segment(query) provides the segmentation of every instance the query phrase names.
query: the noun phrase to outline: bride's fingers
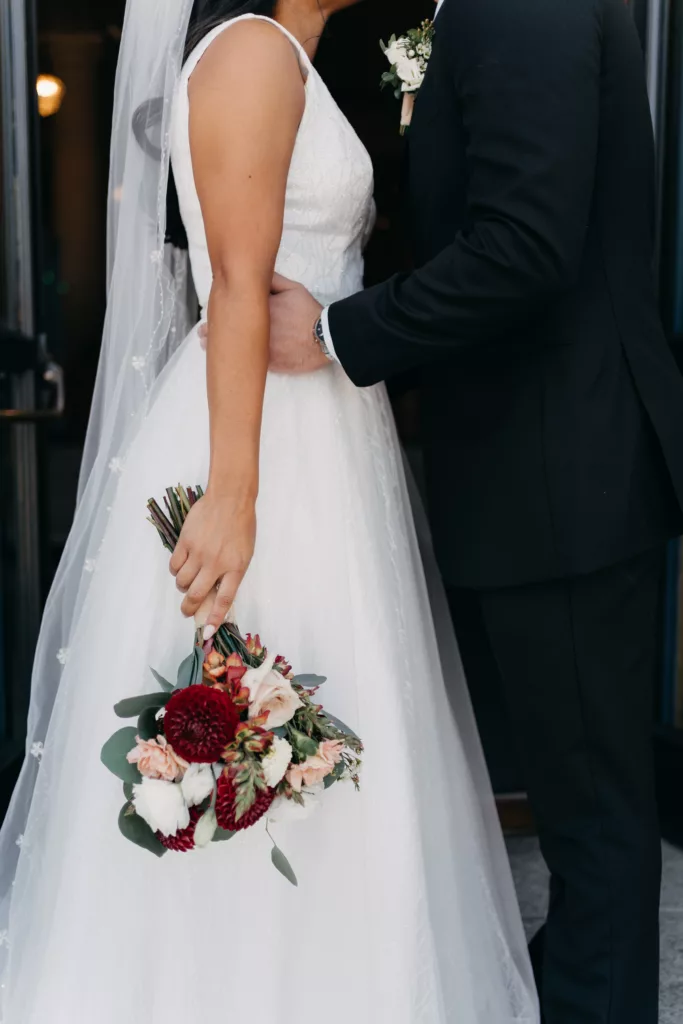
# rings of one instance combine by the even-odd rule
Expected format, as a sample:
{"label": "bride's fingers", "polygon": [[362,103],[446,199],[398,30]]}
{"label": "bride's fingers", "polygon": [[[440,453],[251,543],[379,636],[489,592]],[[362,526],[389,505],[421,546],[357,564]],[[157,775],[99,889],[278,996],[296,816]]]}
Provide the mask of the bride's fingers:
{"label": "bride's fingers", "polygon": [[201,567],[201,563],[196,559],[190,556],[176,575],[176,586],[179,591],[186,593],[190,588],[197,576]]}
{"label": "bride's fingers", "polygon": [[173,576],[177,576],[179,572],[189,557],[189,550],[181,536],[179,539],[170,561],[169,569]]}
{"label": "bride's fingers", "polygon": [[191,584],[189,589],[181,606],[181,612],[187,617],[193,617],[215,585],[217,577],[216,574],[206,569],[202,569]]}
{"label": "bride's fingers", "polygon": [[240,573],[231,572],[224,575],[220,585],[209,616],[206,625],[217,629],[222,625],[233,603],[236,592],[241,581]]}

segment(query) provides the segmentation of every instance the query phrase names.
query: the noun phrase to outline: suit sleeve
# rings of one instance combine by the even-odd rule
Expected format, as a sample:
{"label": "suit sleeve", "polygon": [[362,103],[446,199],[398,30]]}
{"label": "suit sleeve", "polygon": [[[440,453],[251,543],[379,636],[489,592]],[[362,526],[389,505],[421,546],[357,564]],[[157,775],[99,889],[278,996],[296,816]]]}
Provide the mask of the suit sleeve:
{"label": "suit sleeve", "polygon": [[510,329],[532,319],[577,281],[593,192],[598,138],[600,91],[601,28],[594,0],[477,0],[468,3],[449,0],[436,24],[440,47],[452,46],[453,86],[466,139],[467,195],[465,224],[448,247],[414,273],[398,276],[329,307],[329,328],[339,360],[354,383],[363,386],[476,345],[504,345]]}

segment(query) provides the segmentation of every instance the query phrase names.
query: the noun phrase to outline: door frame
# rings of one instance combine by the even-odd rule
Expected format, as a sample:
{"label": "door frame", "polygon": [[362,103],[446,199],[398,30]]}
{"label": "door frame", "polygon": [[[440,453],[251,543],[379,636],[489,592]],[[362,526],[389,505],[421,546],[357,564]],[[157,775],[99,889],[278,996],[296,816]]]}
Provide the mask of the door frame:
{"label": "door frame", "polygon": [[[35,303],[36,234],[34,215],[36,208],[38,163],[37,158],[37,106],[35,83],[37,73],[35,0],[4,0],[0,6],[0,128],[2,147],[3,274],[0,284],[5,296],[6,326],[32,339],[37,330]],[[37,441],[35,424],[28,422],[1,424],[0,429],[8,432],[6,476],[2,489],[7,496],[5,525],[11,535],[14,561],[4,579],[5,601],[10,593],[14,610],[11,639],[0,651],[3,665],[5,702],[9,710],[0,747],[0,770],[23,751],[32,662],[42,608]],[[11,395],[14,406],[29,413],[35,409],[35,379],[32,372],[14,376]]]}

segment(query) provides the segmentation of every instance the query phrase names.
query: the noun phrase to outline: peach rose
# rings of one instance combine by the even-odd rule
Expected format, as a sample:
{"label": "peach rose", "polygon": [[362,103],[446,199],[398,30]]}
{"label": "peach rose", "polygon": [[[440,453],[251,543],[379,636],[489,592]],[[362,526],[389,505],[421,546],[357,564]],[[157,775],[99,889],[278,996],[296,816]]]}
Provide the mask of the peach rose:
{"label": "peach rose", "polygon": [[317,756],[329,764],[332,770],[341,761],[345,743],[340,740],[325,740],[320,743]]}
{"label": "peach rose", "polygon": [[177,755],[164,736],[160,735],[156,739],[146,740],[136,737],[136,747],[127,754],[128,763],[136,763],[142,775],[148,778],[173,782],[181,779],[189,766],[187,762]]}
{"label": "peach rose", "polygon": [[312,787],[322,782],[334,769],[341,759],[344,746],[342,741],[325,740],[320,744],[316,755],[309,756],[303,763],[291,766],[286,777],[293,789],[297,792],[301,792],[303,786]]}
{"label": "peach rose", "polygon": [[249,718],[252,719],[268,713],[267,728],[272,729],[280,727],[290,721],[298,709],[302,706],[302,702],[289,681],[273,668],[275,657],[270,655],[259,668],[248,670],[241,679],[241,686],[249,689],[250,699]]}

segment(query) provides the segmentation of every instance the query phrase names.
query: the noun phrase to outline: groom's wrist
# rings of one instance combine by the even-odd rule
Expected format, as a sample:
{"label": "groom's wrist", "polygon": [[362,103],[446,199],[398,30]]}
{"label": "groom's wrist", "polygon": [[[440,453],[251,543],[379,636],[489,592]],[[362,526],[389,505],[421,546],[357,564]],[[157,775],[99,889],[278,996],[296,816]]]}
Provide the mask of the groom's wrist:
{"label": "groom's wrist", "polygon": [[331,359],[330,353],[326,341],[322,323],[322,312],[321,316],[317,317],[313,325],[312,332],[314,342],[328,360]]}
{"label": "groom's wrist", "polygon": [[339,361],[335,351],[330,332],[328,315],[329,307],[325,307],[322,311],[320,317],[316,320],[313,330],[314,336],[316,343],[328,360],[339,363]]}

